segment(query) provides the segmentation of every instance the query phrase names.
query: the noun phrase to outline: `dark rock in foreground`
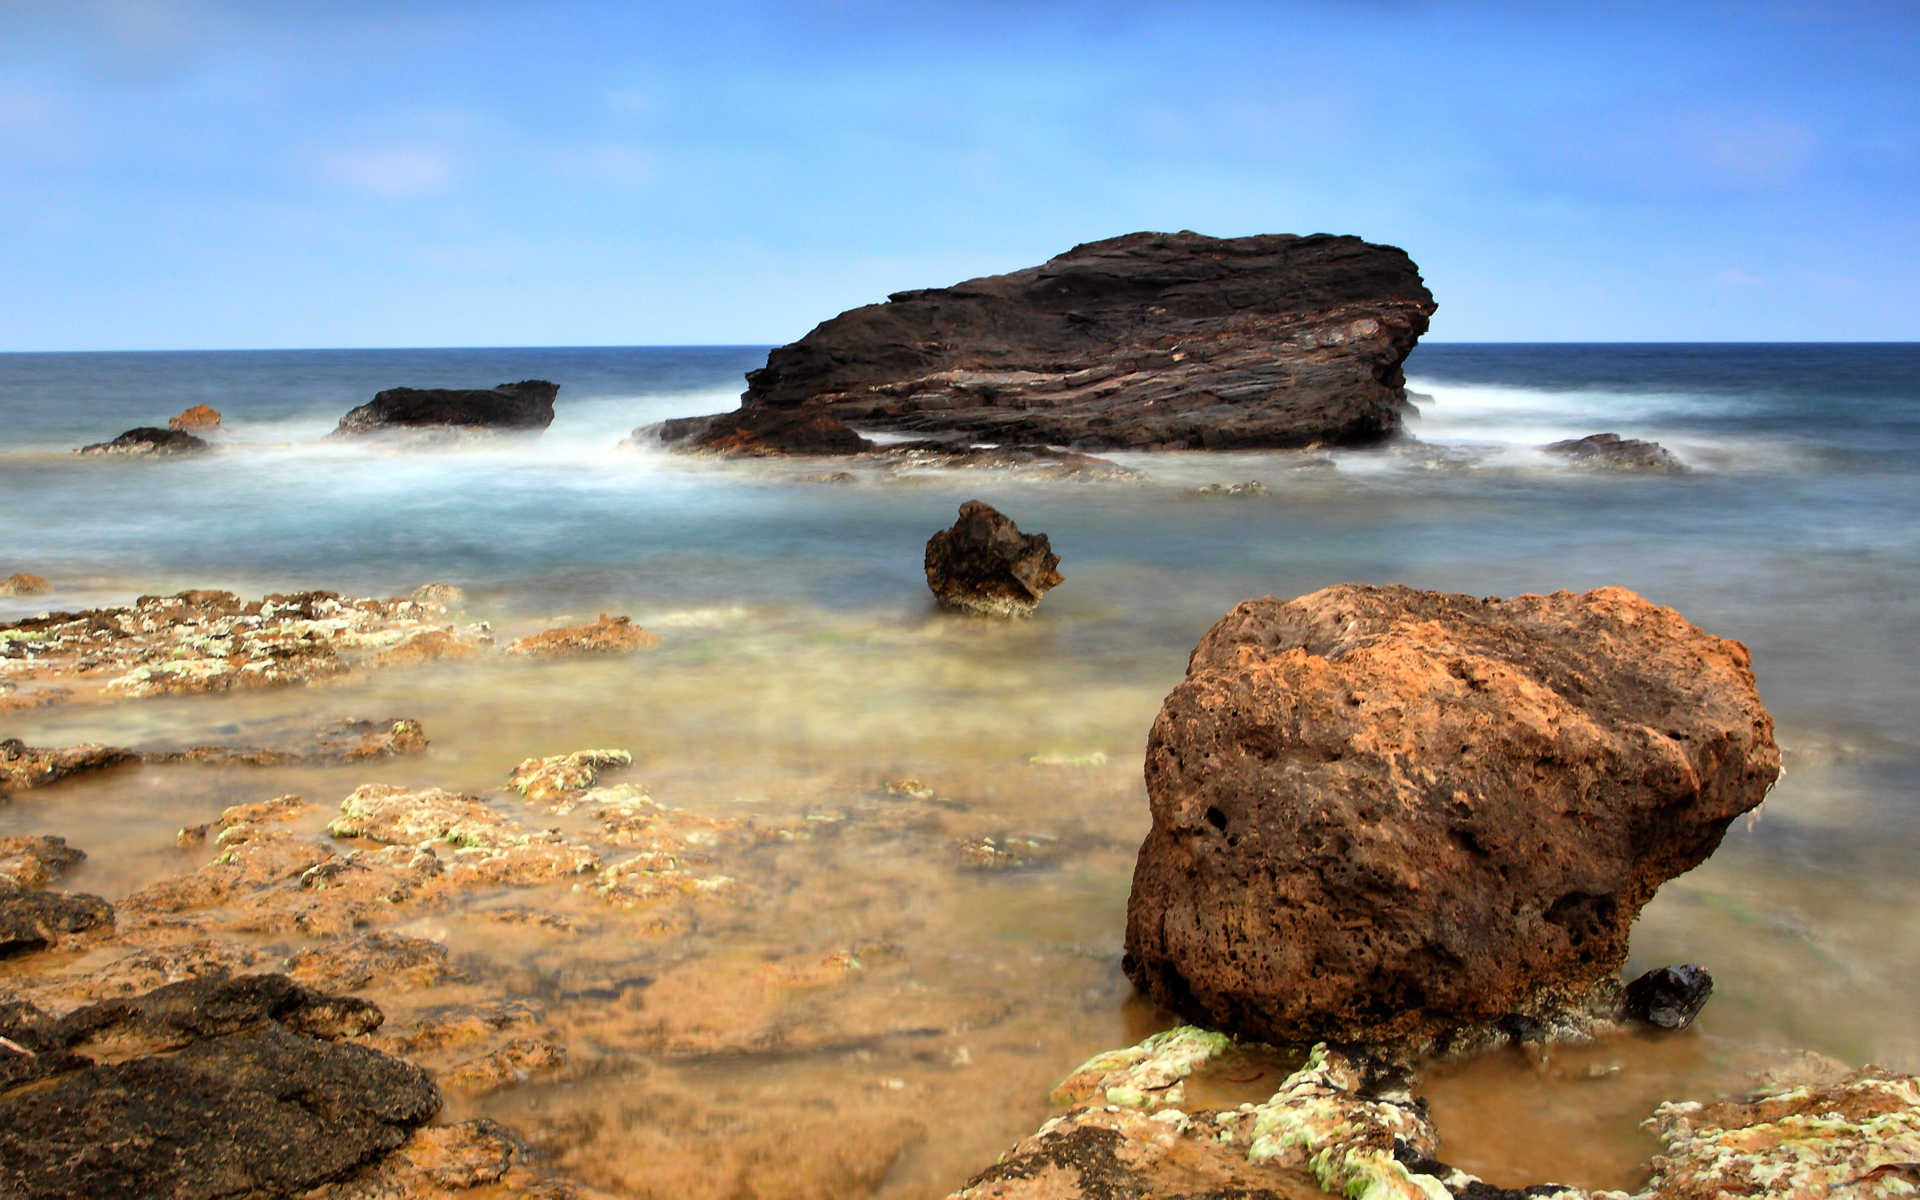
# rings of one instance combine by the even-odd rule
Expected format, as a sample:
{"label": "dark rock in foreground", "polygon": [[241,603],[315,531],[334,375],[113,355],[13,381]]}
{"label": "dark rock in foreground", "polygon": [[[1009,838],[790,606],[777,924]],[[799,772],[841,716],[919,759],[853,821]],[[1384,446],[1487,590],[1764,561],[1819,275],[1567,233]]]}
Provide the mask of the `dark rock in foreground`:
{"label": "dark rock in foreground", "polygon": [[1559,441],[1542,447],[1548,452],[1568,457],[1574,466],[1590,470],[1677,474],[1686,473],[1688,469],[1678,458],[1657,443],[1632,439],[1624,439],[1613,433],[1601,433],[1582,438]]}
{"label": "dark rock in foreground", "polygon": [[[750,373],[739,413],[663,425],[659,436],[668,444],[717,449],[738,430],[760,431],[770,412],[805,414],[818,427],[807,437],[846,440],[854,428],[974,435],[1004,444],[1117,449],[1228,449],[1376,443],[1398,430],[1405,405],[1403,365],[1436,306],[1405,252],[1352,237],[1272,235],[1222,239],[1184,232],[1133,234],[1078,246],[1040,266],[943,288],[904,292],[822,323],[798,342],[771,351],[766,367]],[[768,423],[758,442],[785,440],[788,428]]]}
{"label": "dark rock in foreground", "polygon": [[487,389],[433,389],[395,388],[382,391],[369,403],[349,410],[331,436],[338,437],[403,430],[448,430],[541,431],[551,424],[559,385],[543,380],[528,380]]}
{"label": "dark rock in foreground", "polygon": [[[18,1197],[283,1196],[296,1194],[342,1177],[398,1148],[440,1109],[440,1093],[420,1068],[343,1039],[378,1027],[380,1011],[362,1000],[316,994],[278,975],[176,983],[135,998],[102,1002],[57,1019],[21,1002],[0,1004],[0,1132],[0,1193]],[[94,1063],[85,1053],[95,1044],[118,1062]]]}
{"label": "dark rock in foreground", "polygon": [[1628,984],[1625,990],[1625,1014],[1632,1020],[1664,1031],[1678,1031],[1690,1026],[1711,995],[1713,988],[1711,974],[1703,967],[1693,964],[1677,967],[1663,967],[1648,971]]}
{"label": "dark rock in foreground", "polygon": [[1060,557],[1052,553],[1046,534],[1022,535],[1015,523],[985,503],[975,500],[962,504],[955,525],[932,536],[925,549],[925,569],[929,587],[943,606],[978,615],[1007,617],[1030,615],[1046,591],[1064,581],[1057,569]]}
{"label": "dark rock in foreground", "polygon": [[1128,916],[1126,971],[1154,1001],[1213,1026],[1276,1042],[1416,1040],[1515,1014],[1538,1017],[1578,1003],[1622,966],[1630,924],[1661,883],[1706,859],[1734,817],[1757,807],[1779,773],[1779,757],[1744,646],[1705,634],[1678,615],[1621,589],[1488,600],[1395,587],[1338,586],[1286,603],[1270,598],[1242,603],[1204,636],[1151,731],[1145,768],[1154,825],[1139,855]]}
{"label": "dark rock in foreground", "polygon": [[84,446],[77,453],[84,455],[143,456],[163,457],[203,453],[211,448],[208,442],[184,430],[141,427],[127,431],[111,441]]}

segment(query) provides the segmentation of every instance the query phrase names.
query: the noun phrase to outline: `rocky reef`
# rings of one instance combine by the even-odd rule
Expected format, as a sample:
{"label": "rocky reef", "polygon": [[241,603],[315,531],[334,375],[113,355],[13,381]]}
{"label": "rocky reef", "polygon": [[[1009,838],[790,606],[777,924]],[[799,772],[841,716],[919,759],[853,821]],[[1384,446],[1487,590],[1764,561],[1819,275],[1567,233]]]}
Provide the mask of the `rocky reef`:
{"label": "rocky reef", "polygon": [[382,391],[370,402],[348,411],[330,436],[347,437],[399,431],[496,432],[539,432],[551,425],[559,385],[543,380],[527,380],[486,389],[419,389],[403,387]]}
{"label": "rocky reef", "polygon": [[992,507],[977,499],[962,503],[955,525],[930,537],[923,561],[929,587],[943,607],[982,616],[1029,616],[1047,591],[1065,581],[1058,570],[1059,556],[1052,552],[1046,534],[1022,534],[1015,523]]}
{"label": "rocky reef", "polygon": [[1150,732],[1145,769],[1154,825],[1140,851],[1129,908],[1126,971],[1154,1001],[1207,1025],[1275,1042],[1419,1042],[1510,1017],[1537,1022],[1588,1005],[1596,988],[1616,987],[1631,922],[1661,883],[1705,860],[1735,817],[1758,806],[1779,774],[1779,756],[1744,646],[1703,633],[1675,613],[1618,588],[1504,600],[1345,584],[1285,603],[1271,598],[1241,603],[1204,636]]}
{"label": "rocky reef", "polygon": [[1137,233],[1081,245],[1037,267],[942,288],[895,293],[886,303],[850,310],[770,353],[766,366],[751,373],[738,412],[654,426],[654,439],[677,448],[739,453],[850,453],[867,448],[857,430],[909,432],[1019,446],[1059,445],[1087,449],[1245,449],[1377,443],[1399,429],[1405,402],[1403,365],[1436,306],[1405,252],[1347,236],[1264,235],[1226,239],[1183,233]]}

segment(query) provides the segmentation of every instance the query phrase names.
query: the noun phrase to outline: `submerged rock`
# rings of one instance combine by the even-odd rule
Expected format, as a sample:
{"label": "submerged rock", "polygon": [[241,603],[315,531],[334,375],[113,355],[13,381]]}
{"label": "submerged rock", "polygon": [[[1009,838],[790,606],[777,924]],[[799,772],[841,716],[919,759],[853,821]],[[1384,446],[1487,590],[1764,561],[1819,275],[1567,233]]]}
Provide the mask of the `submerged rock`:
{"label": "submerged rock", "polygon": [[172,430],[188,431],[217,429],[221,426],[222,414],[205,403],[187,409],[168,421],[168,428]]}
{"label": "submerged rock", "polygon": [[524,760],[510,774],[508,785],[532,803],[551,803],[576,793],[583,793],[594,786],[601,771],[610,768],[631,766],[632,754],[623,750],[583,750],[560,756]]}
{"label": "submerged rock", "polygon": [[895,293],[887,303],[849,310],[769,355],[766,367],[750,373],[739,412],[660,429],[665,441],[706,449],[716,429],[783,427],[767,413],[802,414],[848,446],[855,429],[965,433],[1003,444],[1148,449],[1264,448],[1378,442],[1398,430],[1405,405],[1402,366],[1436,306],[1405,252],[1352,237],[1271,235],[1223,239],[1183,233],[1138,233],[1081,245],[1037,267],[942,288]]}
{"label": "submerged rock", "polygon": [[0,596],[30,596],[44,594],[52,590],[52,585],[43,577],[31,573],[17,572],[0,581]]}
{"label": "submerged rock", "polygon": [[80,448],[77,453],[83,455],[170,457],[203,453],[211,449],[208,442],[181,429],[162,429],[151,427],[141,427],[130,430],[107,442],[91,444]]}
{"label": "submerged rock", "polygon": [[1207,484],[1193,490],[1187,494],[1202,498],[1257,498],[1271,495],[1271,490],[1258,480],[1250,480],[1243,483],[1225,485],[1217,483]]}
{"label": "submerged rock", "polygon": [[1757,807],[1778,775],[1779,757],[1744,646],[1705,634],[1676,614],[1618,588],[1502,600],[1345,584],[1285,603],[1270,598],[1242,603],[1205,635],[1150,733],[1145,769],[1154,825],[1139,854],[1129,912],[1125,968],[1138,987],[1171,1010],[1268,1041],[1414,1042],[1514,1015],[1535,1020],[1579,1004],[1620,969],[1632,920],[1661,883],[1706,859],[1736,816]]}
{"label": "submerged rock", "polygon": [[626,653],[659,646],[660,638],[631,623],[631,618],[625,615],[610,617],[602,612],[594,623],[556,628],[515,640],[508,648],[508,654],[536,657],[559,657],[597,653]]}
{"label": "submerged rock", "polygon": [[1565,456],[1577,467],[1590,470],[1678,474],[1688,472],[1687,466],[1658,443],[1624,438],[1612,433],[1601,433],[1582,438],[1559,441],[1542,447],[1547,452]]}
{"label": "submerged rock", "polygon": [[1029,616],[1047,591],[1064,581],[1057,569],[1060,557],[1052,552],[1046,534],[1023,535],[1014,522],[983,502],[973,499],[961,505],[955,525],[930,537],[925,550],[925,570],[929,586],[941,605],[980,616]]}
{"label": "submerged rock", "polygon": [[142,762],[157,764],[190,763],[217,765],[327,765],[346,764],[423,753],[429,744],[420,722],[407,718],[391,718],[379,721],[345,720],[315,729],[303,730],[281,747],[204,745],[176,751],[147,751],[138,755]]}
{"label": "submerged rock", "polygon": [[393,388],[378,393],[373,401],[348,411],[330,437],[343,437],[397,430],[540,431],[551,425],[559,385],[543,380],[527,380],[486,389],[435,389]]}

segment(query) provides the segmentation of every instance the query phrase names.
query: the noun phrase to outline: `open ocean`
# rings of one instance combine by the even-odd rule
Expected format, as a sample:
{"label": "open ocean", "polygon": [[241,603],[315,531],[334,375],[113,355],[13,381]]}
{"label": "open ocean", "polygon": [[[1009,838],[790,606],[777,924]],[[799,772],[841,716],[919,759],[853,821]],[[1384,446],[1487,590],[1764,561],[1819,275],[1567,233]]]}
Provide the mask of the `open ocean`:
{"label": "open ocean", "polygon": [[[1434,345],[1421,346],[1406,366],[1411,390],[1428,395],[1404,445],[1329,453],[1107,455],[1148,475],[1144,483],[1061,483],[933,471],[837,486],[805,481],[791,464],[721,462],[619,448],[636,425],[731,408],[764,347],[0,354],[0,571],[47,576],[53,595],[0,599],[0,620],[193,588],[389,596],[435,580],[465,588],[468,614],[504,630],[618,611],[666,639],[660,651],[572,670],[440,665],[339,687],[38,710],[8,715],[0,732],[36,745],[192,743],[256,718],[404,714],[422,718],[436,747],[417,780],[484,792],[521,758],[597,745],[631,748],[657,798],[694,809],[737,812],[909,773],[965,797],[1008,829],[1036,829],[1087,848],[1056,870],[943,887],[914,903],[904,959],[927,989],[989,994],[1015,1016],[1001,1051],[970,1043],[971,1090],[887,1065],[951,1135],[903,1151],[876,1194],[937,1197],[1044,1119],[1047,1081],[1138,1031],[1117,962],[1133,848],[1147,826],[1140,764],[1148,726],[1200,634],[1238,600],[1358,581],[1497,595],[1622,585],[1750,648],[1788,770],[1755,822],[1737,824],[1713,860],[1664,888],[1635,928],[1631,970],[1688,960],[1711,967],[1718,987],[1700,1022],[1702,1045],[1795,1047],[1920,1071],[1920,345]],[[73,885],[115,898],[180,865],[170,833],[234,800],[234,785],[154,771],[0,806],[0,833],[58,833],[94,855]],[[988,628],[936,615],[921,572],[924,541],[976,496],[1051,539],[1066,577],[1030,622]],[[319,441],[345,411],[390,386],[487,386],[531,377],[561,384],[554,425],[536,442],[410,454]],[[71,450],[201,403],[226,417],[216,454],[176,462],[81,460]],[[872,1065],[822,1054],[674,1082],[695,1108],[732,1086],[829,1093]],[[1603,430],[1660,442],[1693,468],[1679,477],[1580,473],[1537,447]],[[560,1096],[522,1088],[483,1108],[559,1145],[557,1109],[615,1112],[625,1094],[616,1076]],[[571,1151],[597,1186],[637,1194],[660,1182],[606,1141]],[[436,931],[464,954],[574,970],[554,946],[500,946],[452,921]],[[748,932],[712,934],[707,954],[815,944],[799,913]],[[1447,1157],[1502,1179],[1496,1129]],[[1272,491],[1256,500],[1195,499],[1190,488],[1255,479]],[[331,805],[365,778],[337,775],[293,781]],[[1625,1116],[1621,1155],[1646,1152]],[[1435,1111],[1471,1109],[1472,1087]],[[885,871],[878,858],[832,869]]]}

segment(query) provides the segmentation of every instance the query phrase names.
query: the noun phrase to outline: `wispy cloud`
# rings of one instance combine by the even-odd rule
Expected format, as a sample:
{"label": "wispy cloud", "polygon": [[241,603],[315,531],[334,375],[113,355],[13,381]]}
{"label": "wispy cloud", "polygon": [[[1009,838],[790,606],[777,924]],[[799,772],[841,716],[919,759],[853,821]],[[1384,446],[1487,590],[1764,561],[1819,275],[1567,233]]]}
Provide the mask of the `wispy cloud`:
{"label": "wispy cloud", "polygon": [[327,152],[320,156],[321,175],[331,184],[361,193],[396,198],[415,198],[435,195],[447,191],[455,181],[455,170],[450,155],[434,149],[390,147]]}

